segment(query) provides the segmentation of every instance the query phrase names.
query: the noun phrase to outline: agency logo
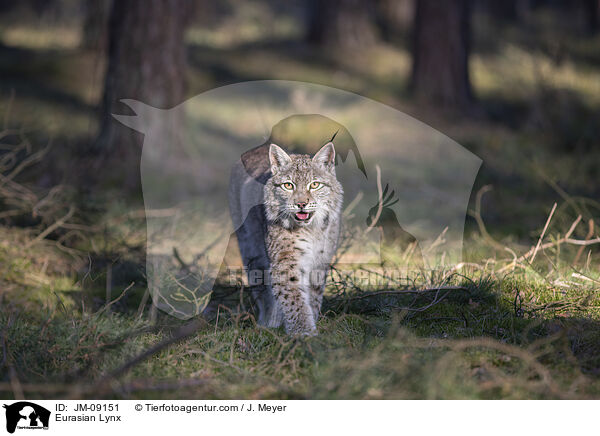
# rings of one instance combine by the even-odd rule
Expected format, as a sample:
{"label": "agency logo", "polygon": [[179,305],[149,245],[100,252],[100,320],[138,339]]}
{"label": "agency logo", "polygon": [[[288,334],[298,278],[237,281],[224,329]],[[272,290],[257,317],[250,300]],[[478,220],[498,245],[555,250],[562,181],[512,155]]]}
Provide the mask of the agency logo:
{"label": "agency logo", "polygon": [[[265,246],[265,193],[272,175],[270,152],[273,143],[286,154],[315,156],[328,142],[334,146],[333,163],[336,168],[323,176],[336,179],[344,190],[340,217],[334,221],[341,226],[331,279],[359,284],[367,289],[390,277],[394,283],[423,275],[423,270],[448,271],[462,262],[464,226],[473,184],[482,162],[480,158],[440,132],[393,108],[362,96],[338,89],[304,82],[266,80],[236,83],[204,92],[171,109],[159,109],[134,100],[121,100],[130,110],[128,115],[112,115],[121,123],[144,134],[141,169],[147,230],[146,273],[150,292],[156,307],[180,319],[187,319],[212,310],[218,300],[244,283],[246,294],[252,294],[258,313],[263,306],[261,294],[271,302],[269,283],[274,278]],[[277,202],[307,193],[306,202],[299,200],[277,210],[286,219],[319,221],[311,218],[313,213],[331,215],[331,192],[292,185],[292,191],[273,190],[272,209],[284,205]],[[308,177],[308,169],[295,169],[294,177]],[[291,217],[292,208],[301,215]]]}
{"label": "agency logo", "polygon": [[31,402],[22,401],[7,405],[2,405],[6,410],[6,429],[10,434],[14,433],[16,429],[48,429],[50,416],[51,412],[43,407]]}

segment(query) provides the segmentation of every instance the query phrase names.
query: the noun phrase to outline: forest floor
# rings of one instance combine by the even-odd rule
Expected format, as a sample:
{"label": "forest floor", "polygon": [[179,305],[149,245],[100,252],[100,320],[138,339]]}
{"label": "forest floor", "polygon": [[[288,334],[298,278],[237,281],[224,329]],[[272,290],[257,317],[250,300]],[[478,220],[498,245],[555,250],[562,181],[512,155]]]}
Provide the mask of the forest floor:
{"label": "forest floor", "polygon": [[[591,266],[567,264],[546,271],[547,259],[560,259],[555,250],[545,248],[537,254],[546,261],[530,265],[526,259],[513,266],[488,260],[480,263],[471,262],[447,274],[435,275],[369,292],[350,284],[339,293],[332,284],[328,289],[316,337],[300,340],[287,337],[283,331],[257,327],[253,317],[235,304],[222,306],[220,317],[183,322],[160,312],[156,316],[143,300],[143,283],[127,277],[125,262],[114,266],[113,277],[117,283],[132,282],[116,289],[121,296],[104,305],[106,275],[96,269],[80,275],[72,273],[73,253],[65,253],[55,241],[37,240],[25,231],[4,228],[0,249],[3,295],[0,319],[4,360],[3,377],[0,387],[2,397],[55,398],[442,398],[597,398],[600,393],[599,271]],[[90,257],[90,262],[101,263],[100,259]],[[401,291],[422,290],[408,295]]]}
{"label": "forest floor", "polygon": [[[328,286],[318,337],[301,340],[289,338],[282,331],[257,327],[252,316],[235,303],[223,308],[218,318],[184,322],[153,310],[147,299],[144,270],[146,229],[141,201],[124,197],[113,188],[84,199],[63,178],[95,130],[95,106],[100,92],[103,64],[96,54],[79,50],[70,29],[0,28],[0,116],[19,149],[16,162],[2,158],[2,165],[13,165],[2,176],[11,178],[16,163],[35,155],[1,194],[4,204],[19,209],[19,214],[2,216],[5,225],[0,226],[0,319],[2,355],[0,398],[374,398],[600,398],[600,246],[592,242],[600,236],[599,170],[600,38],[558,36],[542,18],[536,32],[523,33],[515,29],[502,30],[503,38],[478,30],[471,68],[479,109],[470,117],[415,106],[406,95],[410,61],[405,47],[386,44],[353,56],[315,51],[288,39],[295,37],[295,25],[284,22],[263,43],[249,30],[252,40],[226,38],[235,22],[209,32],[189,32],[190,96],[222,84],[265,78],[309,81],[351,90],[392,106],[430,124],[482,158],[484,162],[473,191],[464,244],[463,263],[443,271],[425,271],[411,282],[368,292],[358,286]],[[51,137],[54,143],[47,154],[40,152]],[[111,303],[105,304],[109,275]]]}

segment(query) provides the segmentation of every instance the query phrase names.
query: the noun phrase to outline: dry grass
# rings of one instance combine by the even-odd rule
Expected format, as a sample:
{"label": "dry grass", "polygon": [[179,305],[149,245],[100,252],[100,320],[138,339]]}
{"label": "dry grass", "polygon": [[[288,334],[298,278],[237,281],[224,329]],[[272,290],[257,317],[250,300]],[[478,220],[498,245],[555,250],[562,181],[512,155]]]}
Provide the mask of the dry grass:
{"label": "dry grass", "polygon": [[[339,274],[329,286],[317,337],[302,341],[287,337],[281,331],[260,328],[235,293],[215,318],[187,325],[153,310],[144,291],[145,229],[141,207],[113,200],[105,191],[86,201],[76,201],[68,186],[42,188],[28,181],[42,178],[34,172],[46,153],[30,144],[22,131],[3,132],[0,154],[0,346],[0,396],[6,398],[596,398],[600,396],[600,330],[598,250],[600,205],[597,201],[597,107],[600,96],[595,59],[599,40],[539,37],[534,47],[523,41],[523,34],[490,34],[502,43],[493,50],[477,48],[471,63],[474,86],[487,119],[464,120],[417,107],[404,98],[409,69],[407,48],[384,45],[361,54],[321,53],[316,57],[300,45],[285,46],[285,39],[298,36],[298,23],[281,21],[275,28],[233,18],[216,29],[197,29],[189,33],[191,92],[209,89],[228,81],[268,77],[311,81],[355,91],[416,114],[461,142],[484,160],[467,225],[463,262],[443,270],[422,270],[410,277],[373,288]],[[19,25],[3,33],[2,42],[30,59],[24,70],[22,58],[0,58],[3,75],[1,118],[28,125],[37,138],[54,135],[67,143],[74,138],[85,142],[94,125],[92,106],[98,101],[101,65],[88,54],[74,49],[77,33],[26,29]],[[61,143],[61,157],[69,166],[71,149]],[[276,44],[247,45],[277,39]],[[10,87],[20,90],[13,99]],[[261,34],[268,27],[272,35]]]}
{"label": "dry grass", "polygon": [[[361,289],[361,284],[340,275],[328,289],[318,337],[305,340],[289,338],[281,331],[257,327],[252,314],[244,311],[237,296],[229,306],[221,306],[219,318],[183,324],[163,315],[155,316],[151,307],[139,306],[141,295],[124,286],[119,298],[93,309],[94,282],[71,279],[70,285],[82,291],[75,297],[67,285],[62,289],[56,285],[65,278],[65,271],[45,269],[46,288],[34,281],[20,282],[17,277],[36,277],[35,254],[47,253],[49,265],[59,265],[63,255],[58,245],[21,232],[22,241],[31,246],[30,265],[4,267],[1,274],[13,284],[3,293],[4,309],[1,315],[4,383],[0,383],[0,395],[7,398],[241,398],[597,398],[600,390],[600,357],[598,329],[600,300],[596,291],[600,276],[593,263],[583,264],[577,250],[564,249],[572,235],[580,233],[581,218],[570,225],[562,239],[549,231],[551,220],[547,219],[541,236],[533,239],[531,249],[501,244],[489,236],[469,242],[491,256],[477,262],[465,262],[445,271],[425,271],[405,282],[375,290]],[[28,256],[20,248],[8,253],[11,244],[5,244],[2,252],[13,258]],[[16,304],[23,289],[38,290],[37,296]],[[52,292],[56,297],[56,304],[39,304]],[[594,235],[587,237],[591,250]],[[92,227],[88,236],[98,238]],[[131,226],[123,220],[119,226]]]}

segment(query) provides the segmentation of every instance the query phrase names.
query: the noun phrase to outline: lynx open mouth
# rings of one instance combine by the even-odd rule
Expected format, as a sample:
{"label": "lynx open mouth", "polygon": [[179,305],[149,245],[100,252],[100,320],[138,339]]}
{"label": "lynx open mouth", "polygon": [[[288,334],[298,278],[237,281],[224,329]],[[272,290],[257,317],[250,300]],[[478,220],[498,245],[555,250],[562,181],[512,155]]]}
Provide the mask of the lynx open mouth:
{"label": "lynx open mouth", "polygon": [[312,212],[296,212],[294,216],[296,220],[296,221],[303,222],[308,222],[311,218],[313,214]]}

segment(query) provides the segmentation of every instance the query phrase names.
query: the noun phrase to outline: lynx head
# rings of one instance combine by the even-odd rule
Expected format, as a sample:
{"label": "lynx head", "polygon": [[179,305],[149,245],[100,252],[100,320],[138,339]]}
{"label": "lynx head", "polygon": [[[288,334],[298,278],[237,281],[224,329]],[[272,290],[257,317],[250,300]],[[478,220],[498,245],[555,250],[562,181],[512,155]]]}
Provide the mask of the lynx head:
{"label": "lynx head", "polygon": [[288,155],[285,151],[275,144],[270,144],[269,157],[272,176],[265,185],[265,207],[268,221],[277,222],[289,229],[296,227],[322,224],[326,226],[331,220],[338,220],[343,198],[343,192],[341,184],[337,181],[335,171],[335,151],[333,143],[329,142],[320,149],[312,158],[308,155]]}

